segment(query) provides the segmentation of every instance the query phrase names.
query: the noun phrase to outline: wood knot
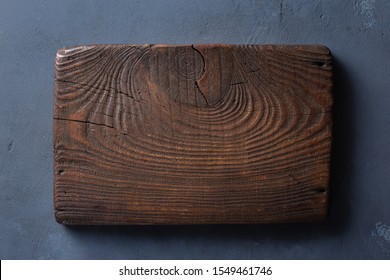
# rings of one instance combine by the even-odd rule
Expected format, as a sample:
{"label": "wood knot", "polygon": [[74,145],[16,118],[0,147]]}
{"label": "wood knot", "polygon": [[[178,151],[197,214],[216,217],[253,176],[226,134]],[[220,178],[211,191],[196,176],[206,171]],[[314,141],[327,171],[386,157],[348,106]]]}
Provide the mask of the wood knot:
{"label": "wood knot", "polygon": [[[139,75],[143,80],[136,81],[140,83],[145,83],[144,78],[148,80],[149,87],[151,94],[158,95],[159,100],[168,104],[173,101],[176,104],[200,107],[209,107],[220,99],[226,91],[224,87],[229,85],[227,76],[228,72],[226,66],[222,70],[221,61],[226,65],[231,61],[231,57],[227,57],[227,51],[220,48],[216,50],[202,46],[191,45],[179,46],[163,46],[159,45],[151,48],[148,55],[140,65],[144,66],[142,71],[150,72]],[[215,59],[220,57],[220,61]]]}

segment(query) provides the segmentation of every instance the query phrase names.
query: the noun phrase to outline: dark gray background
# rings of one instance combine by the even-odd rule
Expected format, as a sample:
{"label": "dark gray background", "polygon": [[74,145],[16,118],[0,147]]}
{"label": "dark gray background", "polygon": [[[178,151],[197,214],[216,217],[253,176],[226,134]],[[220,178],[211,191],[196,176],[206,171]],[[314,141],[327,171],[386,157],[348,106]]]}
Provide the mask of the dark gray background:
{"label": "dark gray background", "polygon": [[[390,92],[390,1],[383,0],[345,1],[298,0],[294,1],[178,1],[16,1],[0,0],[0,255],[1,259],[112,259],[177,258],[212,259],[217,258],[236,259],[299,259],[390,258]],[[60,47],[94,43],[219,43],[252,44],[278,43],[289,44],[325,44],[333,51],[335,76],[334,141],[331,178],[331,207],[329,220],[322,223],[282,225],[195,226],[65,227],[54,221],[52,192],[53,184],[52,118],[53,74],[53,63],[56,50]]]}

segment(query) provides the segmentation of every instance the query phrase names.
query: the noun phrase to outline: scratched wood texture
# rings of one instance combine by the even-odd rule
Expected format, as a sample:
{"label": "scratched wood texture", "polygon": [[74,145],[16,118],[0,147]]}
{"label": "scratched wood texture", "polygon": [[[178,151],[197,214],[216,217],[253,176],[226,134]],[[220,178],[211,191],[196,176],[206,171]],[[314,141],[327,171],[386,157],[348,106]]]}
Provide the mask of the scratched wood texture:
{"label": "scratched wood texture", "polygon": [[54,155],[55,159],[54,190],[55,214],[57,221],[66,224],[199,224],[266,223],[321,220],[326,217],[328,204],[330,150],[331,146],[332,67],[330,50],[323,46],[231,45],[94,45],[59,49],[55,63],[54,129]]}

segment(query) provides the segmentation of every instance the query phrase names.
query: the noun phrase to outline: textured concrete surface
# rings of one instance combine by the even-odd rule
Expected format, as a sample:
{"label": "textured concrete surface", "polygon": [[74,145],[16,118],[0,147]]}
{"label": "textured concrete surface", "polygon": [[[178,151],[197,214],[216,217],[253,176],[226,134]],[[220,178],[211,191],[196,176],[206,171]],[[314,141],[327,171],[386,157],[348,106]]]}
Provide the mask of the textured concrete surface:
{"label": "textured concrete surface", "polygon": [[[111,259],[178,258],[299,259],[303,258],[316,259],[390,259],[390,78],[390,2],[385,0],[335,1],[303,0],[253,1],[49,1],[0,1],[0,226],[0,259]],[[295,44],[325,44],[332,50],[335,58],[335,80],[334,151],[332,160],[331,209],[329,219],[323,223],[284,225],[125,227],[67,227],[56,224],[53,214],[52,185],[53,181],[52,122],[53,62],[56,51],[59,47],[92,43],[215,43],[256,44],[272,43]]]}

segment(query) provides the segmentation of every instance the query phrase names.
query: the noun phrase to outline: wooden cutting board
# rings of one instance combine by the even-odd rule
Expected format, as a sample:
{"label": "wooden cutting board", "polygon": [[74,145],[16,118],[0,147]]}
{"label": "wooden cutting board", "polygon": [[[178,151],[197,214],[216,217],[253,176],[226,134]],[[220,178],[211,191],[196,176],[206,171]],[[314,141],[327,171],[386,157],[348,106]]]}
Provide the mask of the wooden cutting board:
{"label": "wooden cutting board", "polygon": [[330,51],[324,46],[185,45],[181,46],[159,45],[94,45],[60,49],[57,53],[55,67],[54,132],[55,177],[54,182],[55,215],[58,222],[66,224],[201,224],[264,223],[322,220],[327,215],[330,153],[331,145],[332,69]]}

